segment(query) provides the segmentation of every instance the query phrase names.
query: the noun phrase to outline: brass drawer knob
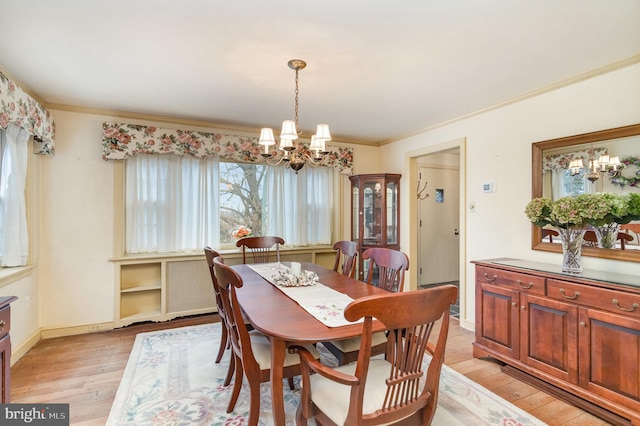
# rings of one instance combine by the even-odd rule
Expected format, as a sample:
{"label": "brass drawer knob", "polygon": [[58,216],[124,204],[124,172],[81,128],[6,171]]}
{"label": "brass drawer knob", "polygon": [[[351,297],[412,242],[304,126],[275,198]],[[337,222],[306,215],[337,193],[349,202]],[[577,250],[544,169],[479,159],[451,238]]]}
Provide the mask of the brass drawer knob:
{"label": "brass drawer knob", "polygon": [[0,320],[0,332],[1,334],[4,330],[4,326],[5,328],[6,322],[4,320]]}
{"label": "brass drawer knob", "polygon": [[627,312],[632,312],[639,308],[640,306],[638,303],[633,303],[631,308],[624,308],[619,305],[619,303],[618,299],[613,299],[612,302],[618,309]]}

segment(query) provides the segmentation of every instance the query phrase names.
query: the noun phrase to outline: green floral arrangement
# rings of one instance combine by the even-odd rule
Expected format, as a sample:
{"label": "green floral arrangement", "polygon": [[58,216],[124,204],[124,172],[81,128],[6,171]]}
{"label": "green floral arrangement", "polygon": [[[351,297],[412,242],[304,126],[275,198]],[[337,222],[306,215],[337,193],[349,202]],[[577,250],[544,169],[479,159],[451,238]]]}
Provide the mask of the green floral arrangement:
{"label": "green floral arrangement", "polygon": [[640,220],[640,193],[634,193],[626,193],[620,196],[623,200],[626,207],[626,211],[621,215],[614,217],[614,221],[621,224],[626,224],[632,221]]}
{"label": "green floral arrangement", "polygon": [[633,220],[640,220],[640,194],[634,193],[619,194],[607,193],[597,193],[593,194],[582,194],[576,197],[564,197],[554,201],[544,197],[536,198],[530,201],[525,209],[525,214],[534,225],[542,227],[548,225],[563,229],[572,228],[582,228],[588,225],[597,227],[612,223],[626,224]]}

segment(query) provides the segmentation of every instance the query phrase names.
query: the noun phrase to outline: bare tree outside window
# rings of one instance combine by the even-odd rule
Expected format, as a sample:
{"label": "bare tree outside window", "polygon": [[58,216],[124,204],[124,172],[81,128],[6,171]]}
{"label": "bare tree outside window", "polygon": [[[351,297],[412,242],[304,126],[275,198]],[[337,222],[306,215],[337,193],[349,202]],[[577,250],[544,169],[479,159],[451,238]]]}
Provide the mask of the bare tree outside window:
{"label": "bare tree outside window", "polygon": [[254,235],[261,235],[263,231],[263,195],[264,183],[267,170],[266,166],[249,164],[221,162],[219,175],[220,179],[220,243],[234,243],[232,232],[242,225],[251,229]]}

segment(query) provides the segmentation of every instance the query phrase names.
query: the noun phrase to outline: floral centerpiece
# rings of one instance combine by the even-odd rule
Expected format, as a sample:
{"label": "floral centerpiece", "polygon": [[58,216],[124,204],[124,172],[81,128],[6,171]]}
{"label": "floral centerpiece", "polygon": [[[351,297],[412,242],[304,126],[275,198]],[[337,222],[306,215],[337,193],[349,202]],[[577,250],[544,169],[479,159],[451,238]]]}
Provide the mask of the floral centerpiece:
{"label": "floral centerpiece", "polygon": [[306,270],[300,272],[300,274],[295,274],[289,271],[279,270],[273,277],[274,284],[284,287],[300,287],[311,286],[316,285],[319,281],[319,277],[315,272]]}
{"label": "floral centerpiece", "polygon": [[617,194],[609,193],[597,193],[593,194],[582,194],[576,197],[564,197],[554,201],[543,197],[531,200],[525,208],[525,214],[534,225],[542,227],[550,225],[558,229],[563,245],[563,272],[582,272],[581,259],[582,238],[586,228],[591,227],[596,233],[600,247],[609,248],[615,247],[620,224],[625,224],[631,221],[640,219],[640,194],[634,193]]}
{"label": "floral centerpiece", "polygon": [[543,197],[534,199],[528,203],[525,209],[525,214],[534,225],[541,226],[551,225],[558,229],[561,238],[563,253],[562,271],[570,273],[582,273],[581,253],[584,228],[591,220],[604,217],[609,210],[591,201],[586,194],[575,197],[564,197],[554,201]]}
{"label": "floral centerpiece", "polygon": [[236,229],[238,230],[233,231],[232,236],[233,238],[238,239],[251,236],[253,235],[252,230],[247,227],[243,225]]}

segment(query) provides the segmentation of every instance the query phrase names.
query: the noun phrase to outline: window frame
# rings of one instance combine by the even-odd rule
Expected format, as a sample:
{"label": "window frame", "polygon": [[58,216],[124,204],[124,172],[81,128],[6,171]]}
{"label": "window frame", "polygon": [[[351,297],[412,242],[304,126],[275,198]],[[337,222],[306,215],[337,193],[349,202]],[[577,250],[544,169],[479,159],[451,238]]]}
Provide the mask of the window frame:
{"label": "window frame", "polygon": [[27,157],[27,173],[25,185],[25,200],[27,220],[28,238],[29,247],[27,265],[22,266],[6,267],[0,266],[0,288],[4,287],[22,279],[31,276],[37,262],[36,252],[37,254],[36,245],[38,240],[35,234],[35,230],[34,225],[37,221],[35,215],[39,211],[38,202],[38,189],[35,183],[39,180],[41,156],[35,155],[34,150],[33,135],[27,141],[28,146]]}
{"label": "window frame", "polygon": [[[113,161],[114,169],[114,189],[113,194],[114,216],[114,234],[113,259],[121,258],[125,257],[130,258],[167,256],[176,257],[193,256],[194,252],[130,254],[126,253],[125,248],[126,229],[125,226],[126,208],[125,191],[125,165],[124,160]],[[343,215],[345,202],[344,200],[345,186],[349,183],[346,175],[337,172],[334,180],[333,200],[335,208],[332,214],[332,228],[331,235],[332,242],[340,238],[336,237],[341,235],[340,230],[344,228],[344,220]],[[237,252],[238,248],[226,244],[219,248],[221,253]],[[306,247],[286,247],[285,250],[299,251],[308,251],[310,246]],[[325,247],[331,247],[330,243]],[[324,247],[326,245],[322,245],[316,247]]]}

